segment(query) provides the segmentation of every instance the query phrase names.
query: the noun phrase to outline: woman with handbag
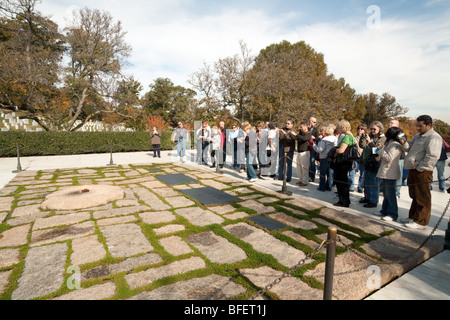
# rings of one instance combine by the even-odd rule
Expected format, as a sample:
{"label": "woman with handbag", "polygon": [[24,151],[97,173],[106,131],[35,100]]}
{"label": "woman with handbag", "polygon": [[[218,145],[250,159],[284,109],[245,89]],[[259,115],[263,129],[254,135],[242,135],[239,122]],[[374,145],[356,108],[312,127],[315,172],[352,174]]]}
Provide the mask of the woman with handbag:
{"label": "woman with handbag", "polygon": [[376,208],[379,202],[380,186],[380,179],[376,177],[380,166],[380,158],[377,153],[378,149],[377,146],[384,146],[386,139],[384,132],[384,127],[382,123],[378,121],[374,121],[370,126],[371,133],[365,139],[361,139],[359,143],[360,147],[363,148],[362,160],[364,165],[365,174],[365,197],[360,202],[367,208]]}
{"label": "woman with handbag", "polygon": [[337,128],[336,128],[341,135],[344,135],[344,137],[338,144],[337,148],[335,152],[335,166],[334,179],[336,184],[339,200],[335,205],[341,207],[349,207],[351,203],[350,202],[350,192],[348,176],[351,169],[353,165],[353,160],[349,160],[344,158],[344,154],[349,152],[351,147],[356,144],[355,139],[351,131],[351,126],[349,122],[345,120],[343,120],[338,123]]}

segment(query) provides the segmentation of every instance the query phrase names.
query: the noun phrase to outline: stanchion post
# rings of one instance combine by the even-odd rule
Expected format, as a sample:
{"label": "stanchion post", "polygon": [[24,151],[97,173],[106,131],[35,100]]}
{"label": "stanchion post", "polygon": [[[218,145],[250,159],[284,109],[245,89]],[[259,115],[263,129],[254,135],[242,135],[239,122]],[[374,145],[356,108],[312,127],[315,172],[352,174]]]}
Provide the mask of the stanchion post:
{"label": "stanchion post", "polygon": [[22,171],[23,171],[21,166],[20,157],[20,148],[18,143],[16,143],[17,157],[18,161],[17,166],[17,170],[11,171],[14,173],[18,173]]}
{"label": "stanchion post", "polygon": [[113,144],[111,141],[110,146],[110,164],[109,162],[108,166],[116,166],[116,164],[114,164],[113,159],[113,155],[112,157],[113,151]]}
{"label": "stanchion post", "polygon": [[282,190],[278,192],[280,193],[288,195],[292,195],[292,192],[289,192],[287,189],[287,153],[285,150],[284,157],[284,172],[283,183]]}
{"label": "stanchion post", "polygon": [[330,227],[328,231],[327,248],[326,256],[325,273],[324,293],[323,300],[332,300],[333,282],[334,274],[334,270],[335,256],[336,248],[337,228]]}
{"label": "stanchion post", "polygon": [[219,148],[215,154],[216,160],[216,173],[221,174],[223,174],[223,172],[220,168],[220,159],[223,159],[222,154],[223,153],[222,148],[219,147]]}

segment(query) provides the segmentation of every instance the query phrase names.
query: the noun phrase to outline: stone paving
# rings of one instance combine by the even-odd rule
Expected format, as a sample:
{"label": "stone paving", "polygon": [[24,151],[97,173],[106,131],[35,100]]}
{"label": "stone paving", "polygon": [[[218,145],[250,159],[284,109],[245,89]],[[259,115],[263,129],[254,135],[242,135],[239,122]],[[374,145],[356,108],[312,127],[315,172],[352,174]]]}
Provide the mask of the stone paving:
{"label": "stone paving", "polygon": [[[202,167],[181,164],[149,165],[143,164],[89,169],[30,171],[21,172],[0,193],[0,300],[26,300],[31,299],[54,300],[220,300],[247,300],[304,258],[305,264],[273,287],[262,299],[305,300],[318,300],[323,299],[325,248],[318,253],[315,249],[326,239],[328,227],[337,227],[340,240],[338,244],[333,292],[335,300],[362,299],[375,290],[368,285],[368,266],[377,265],[381,270],[381,286],[442,250],[442,245],[431,241],[418,252],[413,251],[425,240],[424,236],[396,230],[388,224],[324,207],[309,199],[287,196],[229,176],[205,171]],[[240,199],[232,203],[205,206],[186,196],[180,190],[206,187],[214,187]],[[89,195],[93,200],[92,204],[81,194],[82,189],[96,186],[111,191],[109,201],[98,202],[94,193]],[[175,185],[167,185],[155,176],[180,172],[197,182]],[[261,215],[284,224],[284,229],[271,231],[248,219]],[[68,191],[76,193],[76,201],[69,204],[70,210],[60,202],[51,203],[55,196]],[[406,257],[405,261],[395,264],[397,260]]]}

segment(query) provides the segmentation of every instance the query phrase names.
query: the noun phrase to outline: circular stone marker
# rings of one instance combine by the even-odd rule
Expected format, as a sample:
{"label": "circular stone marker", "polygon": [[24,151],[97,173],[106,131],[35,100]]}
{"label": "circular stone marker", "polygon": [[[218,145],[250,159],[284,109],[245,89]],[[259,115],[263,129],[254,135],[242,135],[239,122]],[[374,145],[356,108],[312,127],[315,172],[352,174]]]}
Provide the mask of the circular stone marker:
{"label": "circular stone marker", "polygon": [[[88,186],[77,186],[64,188],[47,196],[45,201],[42,203],[41,208],[45,210],[73,210],[84,209],[104,205],[112,201],[123,199],[124,195],[122,188],[116,186],[102,185],[90,185]],[[83,192],[86,188],[89,192]]]}

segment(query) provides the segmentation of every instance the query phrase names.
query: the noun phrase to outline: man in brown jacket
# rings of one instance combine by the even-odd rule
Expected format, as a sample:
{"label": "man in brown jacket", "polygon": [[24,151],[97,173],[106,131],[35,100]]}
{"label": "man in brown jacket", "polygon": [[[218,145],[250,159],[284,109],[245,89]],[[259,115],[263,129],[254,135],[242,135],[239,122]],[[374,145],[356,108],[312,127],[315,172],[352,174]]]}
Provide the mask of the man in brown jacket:
{"label": "man in brown jacket", "polygon": [[413,199],[409,214],[409,218],[401,222],[406,222],[405,226],[412,229],[423,229],[429,224],[431,213],[431,185],[433,174],[433,169],[440,156],[442,144],[442,139],[439,134],[434,131],[433,126],[433,121],[430,116],[424,115],[417,119],[416,127],[419,133],[412,141],[404,144],[404,151],[409,152],[405,159],[405,169],[409,170],[408,182],[409,190],[409,195]]}

